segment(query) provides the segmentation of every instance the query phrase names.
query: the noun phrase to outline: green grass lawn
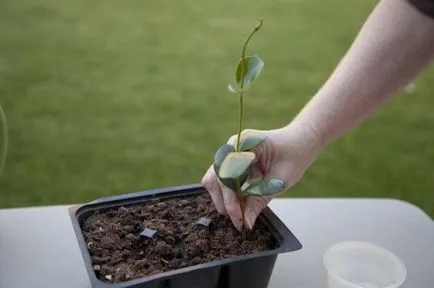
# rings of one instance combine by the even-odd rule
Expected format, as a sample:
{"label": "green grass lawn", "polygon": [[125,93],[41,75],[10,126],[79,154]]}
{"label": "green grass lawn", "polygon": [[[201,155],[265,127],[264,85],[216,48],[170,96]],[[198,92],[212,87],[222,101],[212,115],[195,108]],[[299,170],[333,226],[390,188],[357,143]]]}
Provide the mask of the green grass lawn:
{"label": "green grass lawn", "polygon": [[[321,1],[209,1],[133,1],[2,0],[0,4],[0,100],[7,114],[10,137],[8,162],[0,182],[0,207],[59,204],[87,201],[103,196],[159,187],[197,183],[213,159],[214,151],[236,131],[238,99],[227,91],[244,39],[259,17],[264,18],[264,26],[248,47],[263,58],[266,66],[245,106],[245,128],[268,129],[285,125],[320,87],[348,47],[376,1],[359,1],[331,0],[326,5]],[[434,217],[434,81],[434,68],[416,80],[417,90],[412,94],[400,94],[360,127],[326,149],[299,183],[284,195],[290,197],[391,197],[413,202]]]}

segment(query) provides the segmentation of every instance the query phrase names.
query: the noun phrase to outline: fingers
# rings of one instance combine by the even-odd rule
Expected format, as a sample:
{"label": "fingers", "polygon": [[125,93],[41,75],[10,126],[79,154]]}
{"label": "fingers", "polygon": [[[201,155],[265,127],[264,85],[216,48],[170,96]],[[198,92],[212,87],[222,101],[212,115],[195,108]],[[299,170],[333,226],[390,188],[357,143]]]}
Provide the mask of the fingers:
{"label": "fingers", "polygon": [[226,210],[224,204],[221,187],[212,165],[211,165],[203,177],[201,181],[202,186],[208,191],[213,201],[217,211],[221,214],[223,215],[227,215]]}
{"label": "fingers", "polygon": [[223,184],[221,182],[221,188],[223,199],[227,214],[230,218],[232,222],[236,229],[241,230],[243,226],[242,214],[240,204],[234,192]]}
{"label": "fingers", "polygon": [[247,228],[251,230],[253,227],[256,221],[258,216],[271,200],[273,197],[271,196],[255,197],[251,196],[253,197],[247,197],[246,199],[244,215],[245,224]]}
{"label": "fingers", "polygon": [[252,166],[252,168],[251,173],[249,177],[249,179],[252,179],[263,178],[264,175],[259,163],[258,163]]}
{"label": "fingers", "polygon": [[236,229],[241,230],[243,225],[241,207],[240,209],[240,204],[234,192],[223,184],[217,177],[214,170],[211,165],[207,171],[201,181],[202,186],[209,192],[211,197],[218,212],[221,214],[229,216],[232,222]]}
{"label": "fingers", "polygon": [[[239,201],[234,191],[233,191],[221,182],[216,175],[212,165],[211,164],[201,181],[202,186],[209,192],[211,197],[218,212],[221,214],[229,216],[235,228],[241,231],[242,227],[245,225],[251,229],[257,216],[266,205],[259,204],[254,201],[251,204],[246,204],[245,215],[249,215],[249,219],[243,222],[243,215]],[[259,177],[262,178],[264,173],[260,163],[255,163],[256,168],[253,169],[251,176],[255,178]],[[241,139],[248,136],[265,133],[265,131],[249,129],[247,129],[242,132]],[[236,145],[238,139],[237,135],[233,135],[228,139],[227,144]],[[251,202],[251,200],[247,200],[247,203]],[[260,159],[256,159],[257,162]]]}

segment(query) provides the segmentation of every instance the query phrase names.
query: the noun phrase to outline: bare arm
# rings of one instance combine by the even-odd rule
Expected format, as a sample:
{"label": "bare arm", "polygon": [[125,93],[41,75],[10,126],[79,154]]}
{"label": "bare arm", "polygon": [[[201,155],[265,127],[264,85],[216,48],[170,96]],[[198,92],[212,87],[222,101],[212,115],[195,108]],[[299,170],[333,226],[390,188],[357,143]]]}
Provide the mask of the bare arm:
{"label": "bare arm", "polygon": [[[351,47],[328,80],[288,127],[294,127],[299,131],[306,131],[306,127],[314,133],[320,141],[319,148],[336,139],[356,126],[378,108],[385,101],[410,82],[428,66],[434,57],[434,19],[418,10],[407,1],[403,0],[381,0],[368,18]],[[433,1],[425,1],[428,5],[433,8]]]}

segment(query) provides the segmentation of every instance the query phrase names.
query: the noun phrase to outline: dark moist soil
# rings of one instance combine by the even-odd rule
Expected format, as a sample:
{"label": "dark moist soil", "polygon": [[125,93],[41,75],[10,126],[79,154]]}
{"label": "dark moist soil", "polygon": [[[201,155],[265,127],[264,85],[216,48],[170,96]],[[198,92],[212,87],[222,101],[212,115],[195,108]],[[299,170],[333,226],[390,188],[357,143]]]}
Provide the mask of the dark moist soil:
{"label": "dark moist soil", "polygon": [[[129,207],[122,207],[90,216],[82,225],[84,235],[94,267],[97,276],[102,280],[108,282],[121,282],[180,268],[220,259],[276,248],[277,243],[274,238],[263,225],[258,221],[253,230],[247,232],[244,240],[241,233],[235,229],[229,219],[218,214],[208,193],[203,193],[196,196],[191,196],[160,201],[156,199],[144,205]],[[152,239],[142,239],[139,234],[146,228],[158,231]],[[208,228],[195,225],[202,216],[213,220]]]}

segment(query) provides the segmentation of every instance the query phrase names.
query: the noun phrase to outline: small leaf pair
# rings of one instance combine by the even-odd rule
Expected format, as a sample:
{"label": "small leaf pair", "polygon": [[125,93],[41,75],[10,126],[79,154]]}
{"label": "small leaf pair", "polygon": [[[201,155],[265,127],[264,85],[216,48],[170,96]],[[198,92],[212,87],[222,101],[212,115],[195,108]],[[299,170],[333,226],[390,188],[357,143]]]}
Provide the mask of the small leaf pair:
{"label": "small leaf pair", "polygon": [[236,69],[235,78],[237,86],[235,88],[233,84],[228,86],[229,91],[235,93],[239,93],[248,90],[253,82],[258,78],[264,67],[264,62],[259,56],[255,55],[254,56],[250,56],[243,58],[245,59],[240,59]]}

